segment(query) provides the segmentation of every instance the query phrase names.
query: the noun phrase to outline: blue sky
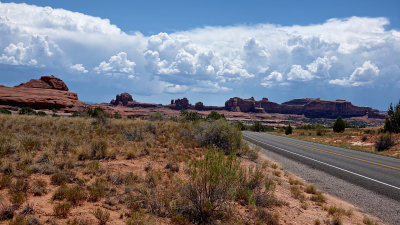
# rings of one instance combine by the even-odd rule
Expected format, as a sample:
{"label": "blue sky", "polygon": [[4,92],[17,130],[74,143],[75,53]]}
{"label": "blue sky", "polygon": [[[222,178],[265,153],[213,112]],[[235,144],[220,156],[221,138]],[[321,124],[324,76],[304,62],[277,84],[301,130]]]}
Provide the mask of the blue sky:
{"label": "blue sky", "polygon": [[0,1],[0,10],[0,84],[13,85],[46,74],[54,74],[64,79],[71,89],[79,94],[80,99],[90,102],[107,102],[118,93],[125,91],[131,93],[135,100],[167,104],[171,98],[188,97],[191,102],[201,101],[209,105],[222,105],[230,96],[266,98],[280,103],[294,98],[311,97],[320,97],[324,99],[347,99],[358,105],[364,105],[386,110],[389,103],[398,101],[400,84],[400,5],[398,1],[177,1],[37,1],[12,1],[18,4],[7,4],[11,1]]}

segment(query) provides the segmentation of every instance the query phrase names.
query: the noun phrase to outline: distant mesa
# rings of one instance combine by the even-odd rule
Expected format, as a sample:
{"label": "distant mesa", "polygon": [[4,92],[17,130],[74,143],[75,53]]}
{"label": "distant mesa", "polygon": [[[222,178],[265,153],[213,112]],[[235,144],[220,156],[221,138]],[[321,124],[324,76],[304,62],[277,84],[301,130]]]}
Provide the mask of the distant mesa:
{"label": "distant mesa", "polygon": [[366,115],[370,118],[377,118],[384,119],[386,115],[379,113],[378,110],[367,107],[354,106],[352,103],[345,100],[336,100],[328,101],[317,98],[308,98],[296,99],[280,104],[270,101],[266,98],[257,101],[252,97],[248,99],[245,99],[234,97],[225,102],[225,109],[229,111],[240,112],[250,112],[257,113],[261,112],[272,113],[288,114],[303,115],[309,118],[336,118],[339,116],[346,118],[351,117],[361,117]]}
{"label": "distant mesa", "polygon": [[69,108],[84,107],[84,105],[78,98],[77,93],[69,92],[66,84],[60,79],[54,76],[43,76],[39,79],[33,79],[28,82],[18,85],[14,87],[10,87],[0,86],[0,105],[4,105],[22,107],[31,107],[37,109],[54,109]]}

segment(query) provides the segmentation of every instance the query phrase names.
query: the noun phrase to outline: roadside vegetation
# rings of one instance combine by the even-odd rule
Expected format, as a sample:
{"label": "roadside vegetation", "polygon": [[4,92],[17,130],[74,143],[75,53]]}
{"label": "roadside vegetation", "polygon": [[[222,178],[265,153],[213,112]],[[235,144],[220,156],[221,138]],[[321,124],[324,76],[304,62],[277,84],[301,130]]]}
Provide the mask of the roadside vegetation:
{"label": "roadside vegetation", "polygon": [[[124,224],[199,224],[203,223],[240,224],[284,224],[290,221],[294,215],[305,223],[311,223],[315,219],[332,220],[325,209],[333,205],[320,191],[297,180],[270,161],[258,158],[259,147],[251,147],[244,142],[238,124],[228,122],[221,113],[214,112],[203,118],[195,112],[182,110],[181,115],[177,117],[169,117],[159,113],[153,113],[146,119],[122,118],[118,115],[108,115],[99,107],[81,113],[76,113],[70,117],[40,116],[35,110],[25,109],[19,114],[0,113],[0,223],[17,224],[112,224],[116,222]],[[340,214],[340,219],[363,221],[358,217],[344,217]],[[313,218],[310,222],[308,214],[312,209]]]}

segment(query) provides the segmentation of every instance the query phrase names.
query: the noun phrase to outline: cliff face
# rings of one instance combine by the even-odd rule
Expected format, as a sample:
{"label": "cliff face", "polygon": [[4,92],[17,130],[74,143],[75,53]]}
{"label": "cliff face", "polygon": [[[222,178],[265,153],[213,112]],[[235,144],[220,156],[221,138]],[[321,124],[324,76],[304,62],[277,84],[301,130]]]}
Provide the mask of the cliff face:
{"label": "cliff face", "polygon": [[270,102],[267,98],[257,101],[253,98],[247,99],[243,99],[236,97],[226,100],[225,107],[226,110],[239,112],[260,112],[261,109],[268,113],[275,113],[304,115],[309,118],[337,118],[338,116],[347,117],[358,117],[367,115],[371,118],[385,118],[385,115],[379,113],[379,111],[368,107],[361,107],[355,106],[350,102],[343,100],[326,101],[324,100],[307,98],[303,99],[296,99],[280,104],[274,102]]}

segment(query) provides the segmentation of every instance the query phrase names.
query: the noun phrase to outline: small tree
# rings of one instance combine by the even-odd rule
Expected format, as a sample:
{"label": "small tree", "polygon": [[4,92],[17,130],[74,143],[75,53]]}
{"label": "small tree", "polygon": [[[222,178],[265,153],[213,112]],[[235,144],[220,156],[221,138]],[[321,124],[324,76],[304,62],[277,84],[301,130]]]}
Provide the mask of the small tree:
{"label": "small tree", "polygon": [[333,131],[338,133],[340,132],[344,132],[346,126],[345,121],[340,117],[342,116],[339,116],[333,125]]}
{"label": "small tree", "polygon": [[225,119],[225,118],[224,114],[221,114],[215,111],[213,111],[208,115],[207,115],[206,119],[209,120],[214,120]]}
{"label": "small tree", "polygon": [[400,99],[399,101],[393,109],[393,106],[391,102],[388,112],[388,115],[385,122],[384,129],[386,131],[396,133],[400,133]]}
{"label": "small tree", "polygon": [[253,125],[253,130],[257,132],[260,132],[264,131],[264,127],[260,121],[256,121]]}
{"label": "small tree", "polygon": [[289,126],[285,128],[285,134],[287,135],[292,134],[292,130],[293,130],[290,124],[289,125]]}

